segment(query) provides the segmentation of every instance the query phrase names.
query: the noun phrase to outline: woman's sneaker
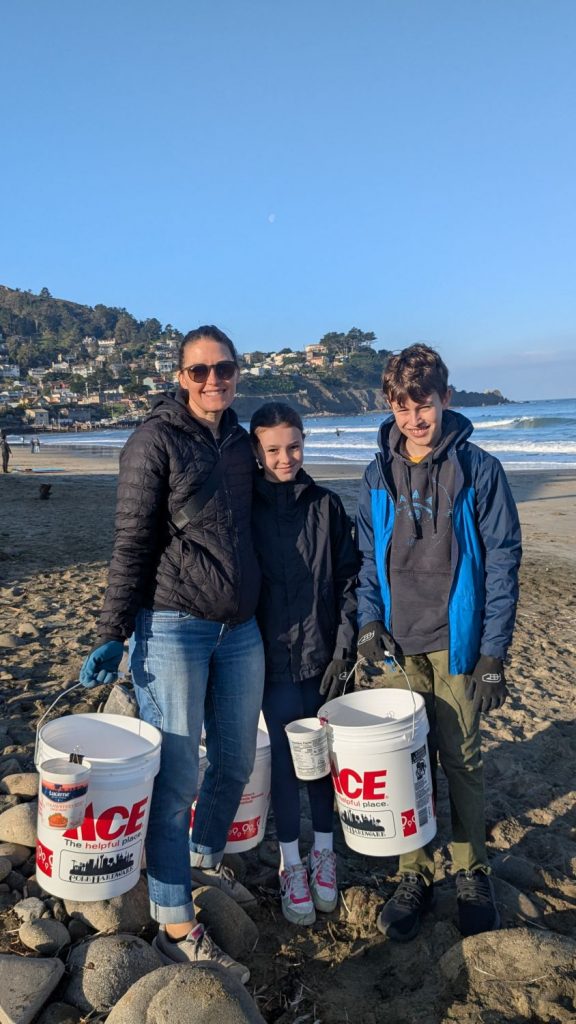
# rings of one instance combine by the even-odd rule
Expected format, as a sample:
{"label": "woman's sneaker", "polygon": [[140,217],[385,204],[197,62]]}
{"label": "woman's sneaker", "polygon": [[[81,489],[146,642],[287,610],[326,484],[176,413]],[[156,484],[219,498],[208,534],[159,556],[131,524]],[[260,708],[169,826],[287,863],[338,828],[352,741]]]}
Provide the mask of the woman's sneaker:
{"label": "woman's sneaker", "polygon": [[336,873],[336,856],[332,850],[324,849],[320,851],[311,850],[308,859],[309,882],[312,899],[316,909],[323,912],[330,913],[336,908],[338,901],[338,893]]}
{"label": "woman's sneaker", "polygon": [[188,934],[184,940],[177,942],[171,941],[168,937],[164,928],[160,929],[152,944],[159,954],[164,963],[169,965],[187,963],[193,965],[199,965],[203,963],[214,963],[224,968],[242,984],[246,984],[250,976],[249,969],[226,954],[209,936],[202,925],[198,924]]}
{"label": "woman's sneaker", "polygon": [[251,892],[235,878],[234,874],[228,867],[221,865],[216,868],[207,868],[191,867],[191,881],[198,886],[210,886],[218,888],[237,903],[242,906],[247,906],[256,902],[255,898]]}
{"label": "woman's sneaker", "polygon": [[427,884],[421,876],[415,873],[405,873],[391,898],[386,903],[377,920],[378,930],[394,941],[403,942],[411,941],[419,932],[422,918],[425,912],[433,906],[433,884]]}
{"label": "woman's sneaker", "polygon": [[500,927],[500,917],[494,899],[493,887],[490,877],[485,871],[480,869],[473,871],[460,870],[455,876],[460,932],[464,937],[495,930]]}
{"label": "woman's sneaker", "polygon": [[287,920],[294,924],[309,925],[314,923],[316,916],[308,881],[306,867],[302,864],[286,866],[279,874],[282,911]]}

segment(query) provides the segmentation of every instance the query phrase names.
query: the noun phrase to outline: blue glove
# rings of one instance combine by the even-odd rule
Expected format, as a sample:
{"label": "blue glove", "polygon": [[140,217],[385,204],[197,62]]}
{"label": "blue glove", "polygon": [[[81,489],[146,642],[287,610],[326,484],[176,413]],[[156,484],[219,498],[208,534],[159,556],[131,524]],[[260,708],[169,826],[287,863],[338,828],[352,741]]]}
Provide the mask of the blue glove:
{"label": "blue glove", "polygon": [[80,671],[79,681],[85,688],[91,688],[99,684],[111,684],[117,679],[119,666],[124,653],[124,646],[122,642],[116,641],[108,641],[94,650],[85,660]]}

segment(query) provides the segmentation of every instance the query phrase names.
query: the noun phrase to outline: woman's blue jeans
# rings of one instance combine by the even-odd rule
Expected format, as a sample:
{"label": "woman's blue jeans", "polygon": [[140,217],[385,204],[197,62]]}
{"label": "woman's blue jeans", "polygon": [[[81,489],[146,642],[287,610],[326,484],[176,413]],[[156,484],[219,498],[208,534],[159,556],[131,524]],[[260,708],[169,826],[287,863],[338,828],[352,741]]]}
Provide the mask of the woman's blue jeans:
{"label": "woman's blue jeans", "polygon": [[[130,666],[142,719],[162,729],[161,768],[155,780],[146,841],[147,872],[152,917],[160,923],[183,923],[195,917],[191,896],[190,865],[212,867],[221,863],[228,832],[254,764],[258,720],[261,707],[264,677],[264,657],[260,634],[254,618],[233,628],[179,612],[140,610],[130,645]],[[200,743],[203,722],[208,765],[197,801],[191,842],[189,839],[190,811],[197,794]]]}

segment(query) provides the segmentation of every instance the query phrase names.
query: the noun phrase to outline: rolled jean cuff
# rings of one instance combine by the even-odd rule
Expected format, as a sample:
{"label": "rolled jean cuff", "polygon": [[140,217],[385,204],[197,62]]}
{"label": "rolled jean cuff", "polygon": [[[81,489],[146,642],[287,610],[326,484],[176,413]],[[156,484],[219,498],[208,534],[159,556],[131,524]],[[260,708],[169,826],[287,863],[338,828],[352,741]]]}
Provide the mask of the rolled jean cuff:
{"label": "rolled jean cuff", "polygon": [[199,868],[217,868],[220,864],[224,855],[224,850],[217,852],[206,851],[206,847],[190,842],[190,863],[192,867]]}
{"label": "rolled jean cuff", "polygon": [[192,901],[178,907],[172,907],[162,906],[150,900],[150,914],[153,920],[161,924],[180,924],[195,920],[195,910]]}

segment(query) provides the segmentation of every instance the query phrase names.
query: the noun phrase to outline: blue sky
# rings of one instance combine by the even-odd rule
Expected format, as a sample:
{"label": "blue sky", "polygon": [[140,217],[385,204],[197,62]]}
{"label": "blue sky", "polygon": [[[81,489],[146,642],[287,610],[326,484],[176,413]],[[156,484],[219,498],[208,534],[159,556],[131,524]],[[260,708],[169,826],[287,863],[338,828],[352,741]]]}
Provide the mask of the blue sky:
{"label": "blue sky", "polygon": [[90,5],[64,0],[21,0],[3,5],[0,77],[1,160],[0,284],[40,290],[83,303],[124,306],[139,319],[154,316],[183,330],[207,321],[223,326],[243,350],[301,348],[331,330],[374,330],[380,346],[396,349],[422,339],[438,347],[450,368],[454,385],[469,389],[498,388],[514,399],[576,396],[576,4],[571,0],[295,0],[288,4],[259,0],[104,0]]}

